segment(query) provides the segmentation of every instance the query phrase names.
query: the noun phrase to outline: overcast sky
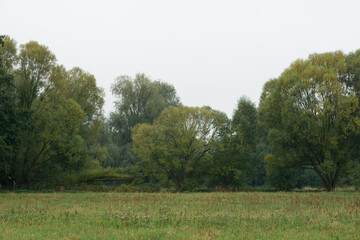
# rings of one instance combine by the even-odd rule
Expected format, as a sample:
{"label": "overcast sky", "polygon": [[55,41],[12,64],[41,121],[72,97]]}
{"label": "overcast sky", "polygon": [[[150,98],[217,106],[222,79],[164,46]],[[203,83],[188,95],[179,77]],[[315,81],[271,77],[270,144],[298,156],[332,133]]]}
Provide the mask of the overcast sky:
{"label": "overcast sky", "polygon": [[113,98],[110,87],[118,75],[134,75],[139,72],[145,73],[155,80],[160,80],[173,84],[183,103],[189,106],[200,106],[207,105],[224,112],[231,116],[239,98],[244,94],[257,104],[264,84],[268,80],[276,77],[297,58],[306,58],[309,54],[340,50],[346,53],[360,48],[360,1],[353,0],[333,1],[329,0],[293,1],[289,0],[279,1],[270,0],[256,1],[165,0],[135,0],[119,1],[101,0],[96,1],[64,0],[53,1],[47,0],[0,0],[0,35],[9,35],[21,44],[34,40],[49,47],[56,56],[59,64],[63,64],[68,69],[78,66],[95,76],[99,86],[105,89],[105,114],[114,110]]}

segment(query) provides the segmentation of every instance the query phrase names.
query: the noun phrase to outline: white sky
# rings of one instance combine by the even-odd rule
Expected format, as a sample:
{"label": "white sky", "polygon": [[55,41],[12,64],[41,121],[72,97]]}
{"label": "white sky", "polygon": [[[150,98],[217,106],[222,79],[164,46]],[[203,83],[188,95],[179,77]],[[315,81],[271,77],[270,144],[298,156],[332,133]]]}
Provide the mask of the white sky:
{"label": "white sky", "polygon": [[310,53],[342,50],[346,53],[360,48],[360,1],[311,0],[299,1],[283,0],[243,1],[177,0],[134,0],[120,1],[60,0],[56,1],[46,0],[0,0],[0,35],[9,35],[20,44],[33,40],[48,46],[57,57],[58,63],[64,65],[69,69],[77,65],[95,76],[98,83],[105,91],[105,113],[113,112],[115,98],[111,94],[110,87],[116,77],[123,74],[133,76],[139,71],[150,75],[152,79],[165,81],[174,85],[183,103],[190,106],[200,106],[207,105],[224,112],[231,116],[237,101],[243,94],[258,104],[263,84],[268,80],[276,77],[297,58],[306,58]]}

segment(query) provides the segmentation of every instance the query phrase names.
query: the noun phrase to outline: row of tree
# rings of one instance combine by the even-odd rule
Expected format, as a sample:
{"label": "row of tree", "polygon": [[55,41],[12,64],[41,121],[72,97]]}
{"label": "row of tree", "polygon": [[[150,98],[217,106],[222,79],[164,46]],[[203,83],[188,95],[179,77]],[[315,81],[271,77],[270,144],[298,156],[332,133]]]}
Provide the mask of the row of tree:
{"label": "row of tree", "polygon": [[240,189],[245,187],[268,186],[283,190],[306,186],[322,187],[331,192],[337,183],[359,185],[360,173],[360,51],[346,55],[341,52],[310,55],[307,60],[297,60],[276,79],[272,79],[265,84],[258,107],[246,97],[240,98],[231,120],[223,113],[207,107],[189,107],[182,105],[174,87],[168,83],[152,80],[144,74],[137,74],[134,78],[127,76],[117,77],[111,89],[118,100],[109,118],[104,118],[102,111],[104,92],[96,84],[94,76],[78,68],[67,70],[57,63],[54,55],[48,48],[33,41],[20,46],[19,53],[16,47],[16,42],[8,37],[2,37],[0,48],[0,184],[4,187],[35,187],[76,184],[85,179],[89,180],[94,172],[97,178],[104,179],[115,178],[125,180],[133,186],[147,186],[154,190],[164,187],[179,191],[209,190],[219,187],[226,189]]}

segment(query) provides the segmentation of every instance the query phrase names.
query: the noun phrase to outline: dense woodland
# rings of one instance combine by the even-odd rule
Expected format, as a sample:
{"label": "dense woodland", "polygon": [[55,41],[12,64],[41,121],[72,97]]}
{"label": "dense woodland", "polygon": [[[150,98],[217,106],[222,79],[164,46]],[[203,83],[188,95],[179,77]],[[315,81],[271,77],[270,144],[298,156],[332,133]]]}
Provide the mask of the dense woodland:
{"label": "dense woodland", "polygon": [[106,118],[103,113],[104,91],[97,86],[95,76],[78,67],[67,69],[58,63],[54,54],[45,46],[33,41],[18,46],[14,39],[3,35],[0,39],[0,189],[20,189],[69,188],[87,185],[116,186],[124,190],[147,191],[158,191],[163,188],[172,191],[195,191],[265,189],[286,190],[305,187],[321,187],[328,191],[334,190],[336,186],[360,186],[360,50],[347,54],[340,51],[311,55],[306,59],[295,60],[279,77],[265,83],[258,107],[246,97],[240,97],[231,119],[227,115],[208,106],[200,107],[184,106],[172,85],[165,82],[152,80],[145,74],[117,77],[112,86],[112,92],[117,98],[114,111]]}

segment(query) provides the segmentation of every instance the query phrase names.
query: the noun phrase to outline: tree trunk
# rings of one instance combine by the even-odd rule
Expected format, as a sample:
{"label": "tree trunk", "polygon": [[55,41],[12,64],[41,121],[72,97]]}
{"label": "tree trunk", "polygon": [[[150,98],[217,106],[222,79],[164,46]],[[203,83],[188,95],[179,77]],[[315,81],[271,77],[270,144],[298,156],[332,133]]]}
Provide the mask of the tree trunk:
{"label": "tree trunk", "polygon": [[331,192],[335,191],[335,186],[332,184],[328,184],[330,185],[325,186],[325,188],[327,192]]}
{"label": "tree trunk", "polygon": [[331,179],[328,181],[324,180],[326,179],[321,178],[322,180],[323,186],[327,192],[331,192],[335,191],[336,184],[336,180],[338,179]]}

